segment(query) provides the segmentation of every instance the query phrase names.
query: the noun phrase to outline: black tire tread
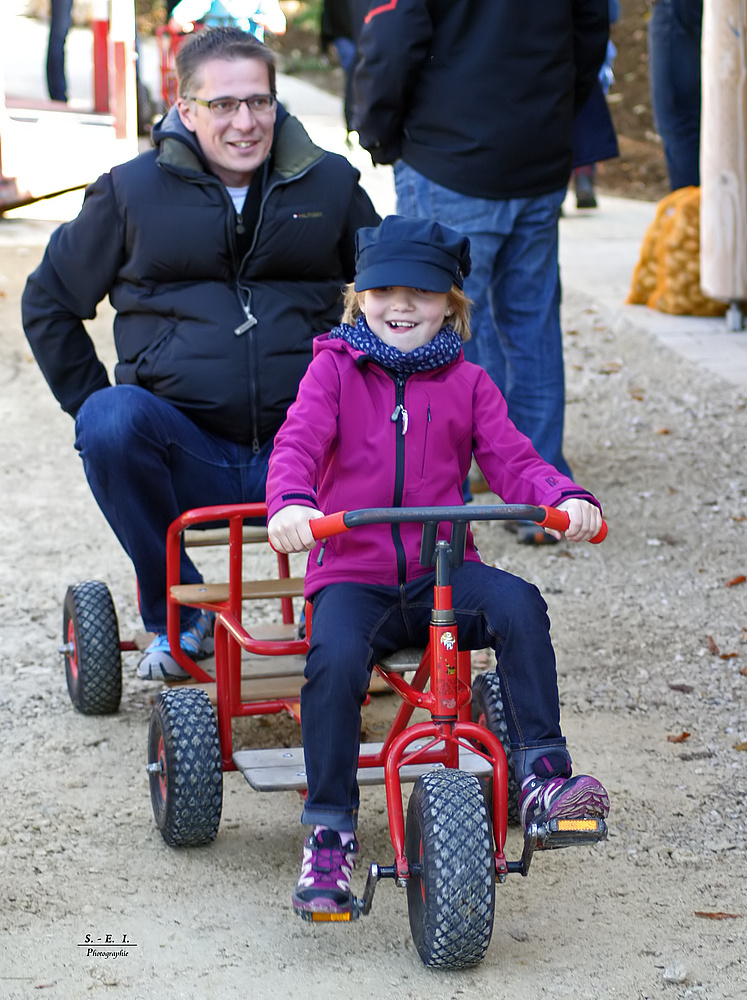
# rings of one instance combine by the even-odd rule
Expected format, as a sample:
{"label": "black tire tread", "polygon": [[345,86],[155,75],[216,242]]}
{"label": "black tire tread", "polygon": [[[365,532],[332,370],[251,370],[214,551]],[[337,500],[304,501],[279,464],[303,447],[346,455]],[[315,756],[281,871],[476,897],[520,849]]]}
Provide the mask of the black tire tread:
{"label": "black tire tread", "polygon": [[199,689],[176,689],[162,692],[156,697],[150,723],[148,757],[149,763],[157,762],[159,734],[163,733],[166,762],[166,799],[162,799],[158,775],[150,775],[151,797],[156,823],[166,843],[174,847],[201,846],[216,839],[221,818],[223,789],[221,752],[216,718],[207,693]]}
{"label": "black tire tread", "polygon": [[63,642],[67,642],[68,622],[73,621],[78,672],[77,681],[72,677],[69,659],[66,655],[66,674],[69,694],[76,709],[83,714],[100,715],[117,713],[121,701],[122,687],[121,653],[118,623],[115,609],[108,587],[100,581],[88,580],[69,587],[65,596],[63,612]]}
{"label": "black tire tread", "polygon": [[[487,727],[500,741],[506,754],[508,767],[508,824],[519,824],[519,805],[520,787],[516,776],[510,744],[510,739],[506,722],[500,678],[496,671],[488,671],[478,675],[473,681],[472,690],[472,720],[478,723],[480,716],[484,714]],[[490,809],[492,801],[492,780],[488,778],[486,793]]]}
{"label": "black tire tread", "polygon": [[[413,940],[425,966],[443,969],[458,969],[475,965],[483,960],[490,942],[493,927],[495,894],[495,864],[492,829],[482,791],[476,777],[457,770],[437,769],[418,777],[409,800],[406,839],[406,855],[410,864],[417,860],[421,836],[423,841],[423,874],[410,879],[408,886],[408,906]],[[421,893],[421,877],[425,895],[423,902]]]}

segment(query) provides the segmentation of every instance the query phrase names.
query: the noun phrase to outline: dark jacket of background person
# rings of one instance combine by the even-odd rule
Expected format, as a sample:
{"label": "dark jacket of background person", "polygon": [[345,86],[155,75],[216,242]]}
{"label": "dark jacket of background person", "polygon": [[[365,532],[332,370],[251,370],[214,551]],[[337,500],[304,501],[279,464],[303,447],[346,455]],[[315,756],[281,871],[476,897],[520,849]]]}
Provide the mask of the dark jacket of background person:
{"label": "dark jacket of background person", "polygon": [[373,4],[358,40],[359,60],[354,79],[354,119],[361,142],[376,163],[391,163],[400,158],[425,177],[452,190],[475,197],[494,199],[529,197],[561,189],[567,184],[571,167],[573,113],[588,97],[605,56],[609,30],[608,0],[397,0],[397,4]]}
{"label": "dark jacket of background person", "polygon": [[115,373],[117,383],[136,384],[169,401],[200,425],[238,443],[264,443],[278,429],[311,357],[313,336],[331,328],[341,316],[341,285],[354,276],[354,234],[359,227],[379,222],[367,194],[358,185],[359,175],[346,159],[315,146],[299,122],[279,106],[269,167],[253,243],[240,260],[235,235],[236,214],[224,184],[207,170],[195,137],[182,125],[174,108],[152,133],[157,148],[105,173],[89,188],[80,215],[54,232],[42,262],[29,279],[22,301],[24,327],[38,364],[62,408],[74,416],[89,394],[109,384],[107,373],[81,320],[94,318],[97,304],[108,294],[115,310],[114,331],[118,358]]}

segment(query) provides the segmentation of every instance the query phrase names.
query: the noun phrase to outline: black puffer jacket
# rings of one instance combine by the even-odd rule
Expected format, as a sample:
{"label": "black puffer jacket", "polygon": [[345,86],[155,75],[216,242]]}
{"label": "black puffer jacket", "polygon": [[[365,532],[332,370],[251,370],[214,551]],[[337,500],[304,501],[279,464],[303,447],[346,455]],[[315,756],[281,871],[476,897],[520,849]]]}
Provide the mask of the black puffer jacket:
{"label": "black puffer jacket", "polygon": [[237,256],[234,208],[224,184],[206,170],[199,147],[174,110],[153,130],[156,148],[102,175],[88,190],[79,217],[55,230],[40,266],[28,279],[22,302],[24,328],[37,361],[63,409],[74,415],[88,395],[110,382],[81,320],[93,318],[98,303],[108,294],[116,313],[114,331],[118,360],[114,373],[118,383],[138,384],[175,405],[197,423],[233,441],[261,445],[278,430],[310,359],[312,337],[331,328],[341,315],[341,285],[354,276],[354,236],[358,227],[378,224],[378,216],[347,159],[314,146],[300,123],[279,106],[270,172],[251,249],[240,261]]}
{"label": "black puffer jacket", "polygon": [[381,0],[373,2],[359,37],[359,59],[354,78],[354,124],[376,163],[391,163],[400,158],[419,173],[445,187],[473,197],[496,199],[534,196],[562,189],[570,177],[573,109],[585,103],[605,56],[609,27],[608,0]]}

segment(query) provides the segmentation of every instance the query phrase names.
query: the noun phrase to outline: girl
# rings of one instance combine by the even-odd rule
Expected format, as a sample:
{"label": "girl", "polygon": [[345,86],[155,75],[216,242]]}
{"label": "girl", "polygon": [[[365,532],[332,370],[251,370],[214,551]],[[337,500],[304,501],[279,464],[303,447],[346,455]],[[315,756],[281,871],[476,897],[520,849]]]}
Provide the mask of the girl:
{"label": "girl", "polygon": [[[373,506],[458,505],[473,453],[492,490],[507,502],[552,505],[568,511],[568,539],[583,542],[599,532],[603,520],[595,498],[545,462],[508,419],[505,400],[483,368],[465,361],[460,345],[468,336],[468,302],[461,288],[470,268],[469,239],[434,221],[388,216],[379,227],[360,229],[356,236],[356,278],[347,292],[343,324],[314,341],[314,357],[276,439],[269,465],[267,496],[270,542],[281,553],[316,549],[307,563],[306,597],[313,601],[313,622],[300,707],[308,786],[302,822],[314,826],[305,843],[301,874],[292,898],[297,911],[344,912],[351,907],[350,875],[358,844],[355,834],[359,798],[356,777],[362,705],[373,663],[402,647],[427,645],[434,573],[419,565],[420,524],[369,525],[316,544],[308,523],[324,513]],[[571,775],[571,760],[561,733],[556,672],[546,605],[534,585],[481,562],[469,533],[465,561],[450,577],[461,649],[493,647],[503,688],[511,745],[521,787],[520,808],[523,826],[553,818],[606,817],[609,806],[607,792],[595,778]]]}

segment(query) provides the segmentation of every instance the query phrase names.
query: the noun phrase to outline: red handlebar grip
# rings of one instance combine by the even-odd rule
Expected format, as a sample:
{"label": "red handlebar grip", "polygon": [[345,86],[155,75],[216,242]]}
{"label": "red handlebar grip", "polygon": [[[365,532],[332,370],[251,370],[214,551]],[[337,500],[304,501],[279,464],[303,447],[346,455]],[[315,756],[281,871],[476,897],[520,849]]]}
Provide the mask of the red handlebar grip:
{"label": "red handlebar grip", "polygon": [[[563,532],[567,530],[570,522],[569,515],[564,511],[555,508],[542,506],[546,513],[544,520],[538,523],[540,526],[549,528]],[[590,541],[591,544],[599,544],[606,538],[608,531],[608,524],[603,520],[601,530]]]}
{"label": "red handlebar grip", "polygon": [[347,511],[342,511],[332,514],[323,516],[319,518],[312,519],[309,523],[313,537],[318,540],[350,530],[344,523],[343,519]]}

